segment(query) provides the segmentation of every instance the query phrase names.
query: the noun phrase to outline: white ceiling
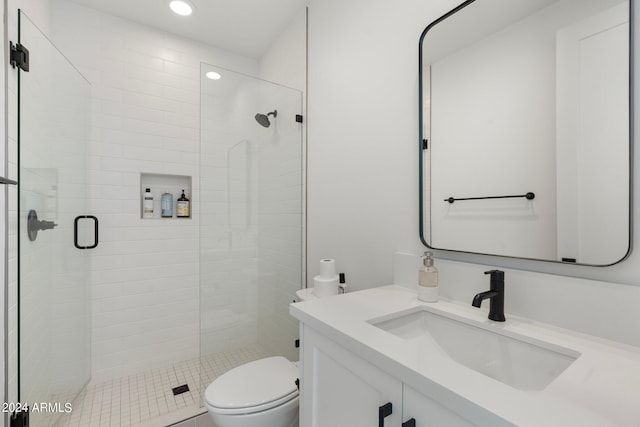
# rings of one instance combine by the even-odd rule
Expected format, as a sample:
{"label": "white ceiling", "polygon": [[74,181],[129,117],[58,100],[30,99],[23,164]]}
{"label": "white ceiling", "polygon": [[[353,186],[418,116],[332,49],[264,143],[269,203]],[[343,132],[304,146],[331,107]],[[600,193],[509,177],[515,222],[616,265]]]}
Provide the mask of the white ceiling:
{"label": "white ceiling", "polygon": [[195,11],[191,16],[183,17],[175,14],[169,9],[167,0],[72,0],[72,1],[118,16],[225,49],[229,51],[253,58],[260,58],[291,21],[307,4],[307,0],[190,0],[195,6]]}

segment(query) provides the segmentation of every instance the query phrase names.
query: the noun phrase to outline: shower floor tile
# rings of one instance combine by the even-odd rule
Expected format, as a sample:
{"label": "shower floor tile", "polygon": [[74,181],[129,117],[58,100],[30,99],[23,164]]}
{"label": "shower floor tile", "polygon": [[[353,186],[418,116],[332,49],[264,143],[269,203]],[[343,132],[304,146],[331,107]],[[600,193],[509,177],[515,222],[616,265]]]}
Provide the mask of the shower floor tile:
{"label": "shower floor tile", "polygon": [[[237,366],[251,361],[270,356],[264,349],[256,344],[238,349],[179,362],[165,368],[153,370],[101,383],[88,386],[73,403],[73,411],[60,418],[56,425],[62,427],[125,427],[130,426],[163,427],[204,412],[201,404],[204,387],[220,375]],[[172,389],[186,383],[190,390],[174,396]],[[202,381],[200,376],[202,368]]]}

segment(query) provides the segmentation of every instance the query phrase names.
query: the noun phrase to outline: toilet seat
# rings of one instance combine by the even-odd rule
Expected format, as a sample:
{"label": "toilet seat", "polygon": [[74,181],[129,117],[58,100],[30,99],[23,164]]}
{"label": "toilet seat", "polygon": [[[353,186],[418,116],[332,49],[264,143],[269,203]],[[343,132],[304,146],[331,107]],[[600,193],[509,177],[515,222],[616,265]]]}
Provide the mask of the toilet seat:
{"label": "toilet seat", "polygon": [[296,365],[280,355],[251,362],[235,368],[220,376],[209,385],[205,392],[205,400],[209,409],[213,412],[226,415],[235,415],[250,414],[265,411],[282,405],[298,397],[298,389],[295,383],[299,376],[299,371]]}

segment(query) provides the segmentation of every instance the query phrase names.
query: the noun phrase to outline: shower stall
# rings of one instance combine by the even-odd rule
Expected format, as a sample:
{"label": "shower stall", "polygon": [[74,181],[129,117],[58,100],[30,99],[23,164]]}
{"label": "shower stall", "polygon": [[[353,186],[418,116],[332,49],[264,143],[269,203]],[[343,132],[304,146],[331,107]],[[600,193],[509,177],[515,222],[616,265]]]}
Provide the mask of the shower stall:
{"label": "shower stall", "polygon": [[[95,103],[91,84],[24,13],[19,16],[19,42],[30,50],[30,70],[19,70],[18,107],[19,116],[18,291],[18,380],[17,401],[52,403],[46,411],[30,411],[30,426],[105,425],[167,425],[203,412],[202,392],[212,380],[233,367],[265,356],[280,355],[297,361],[298,324],[288,315],[288,307],[303,284],[302,213],[302,95],[300,91],[202,62],[199,69],[200,107],[196,120],[199,127],[199,163],[190,170],[128,170],[123,176],[139,180],[109,187],[115,193],[120,190],[130,200],[141,197],[145,176],[187,177],[192,210],[190,218],[146,219],[135,210],[101,216],[91,195],[98,188],[96,162],[91,156],[90,142],[100,137],[90,111]],[[191,357],[164,357],[165,365],[144,367],[145,362],[119,368],[123,375],[108,377],[102,370],[97,380],[93,363],[107,347],[96,338],[96,320],[101,301],[92,291],[100,281],[100,292],[117,292],[123,307],[114,306],[112,317],[136,315],[135,296],[125,292],[140,279],[140,271],[130,268],[117,272],[121,284],[110,290],[102,271],[95,268],[96,253],[104,258],[107,244],[112,258],[125,259],[127,251],[117,252],[122,246],[138,244],[133,238],[118,240],[122,234],[166,228],[172,230],[159,246],[181,238],[181,230],[197,229],[193,240],[198,246],[194,272],[197,304],[179,314],[162,306],[152,307],[154,297],[153,278],[140,287],[152,289],[144,298],[145,310],[178,323],[184,317],[190,335],[198,338],[185,341],[186,350],[176,353],[173,342],[164,343],[161,334],[152,337],[153,351],[163,354],[187,354]],[[155,154],[167,140],[146,141]],[[138,328],[144,322],[115,324],[119,329]],[[179,273],[171,295],[180,296]],[[126,346],[131,340],[112,340],[114,346]],[[156,320],[142,320],[152,328]]]}

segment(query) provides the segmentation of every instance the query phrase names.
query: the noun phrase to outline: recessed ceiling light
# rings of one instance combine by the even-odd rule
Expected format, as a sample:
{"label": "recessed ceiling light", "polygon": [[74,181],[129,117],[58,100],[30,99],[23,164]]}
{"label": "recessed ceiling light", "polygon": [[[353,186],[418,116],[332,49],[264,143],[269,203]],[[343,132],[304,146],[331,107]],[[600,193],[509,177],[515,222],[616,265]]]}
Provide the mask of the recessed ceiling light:
{"label": "recessed ceiling light", "polygon": [[192,14],[194,9],[192,4],[185,0],[172,0],[169,2],[169,6],[173,12],[179,15],[184,16],[188,16]]}
{"label": "recessed ceiling light", "polygon": [[218,80],[221,78],[221,74],[218,73],[214,71],[210,71],[205,74],[205,76],[208,78],[212,80]]}

